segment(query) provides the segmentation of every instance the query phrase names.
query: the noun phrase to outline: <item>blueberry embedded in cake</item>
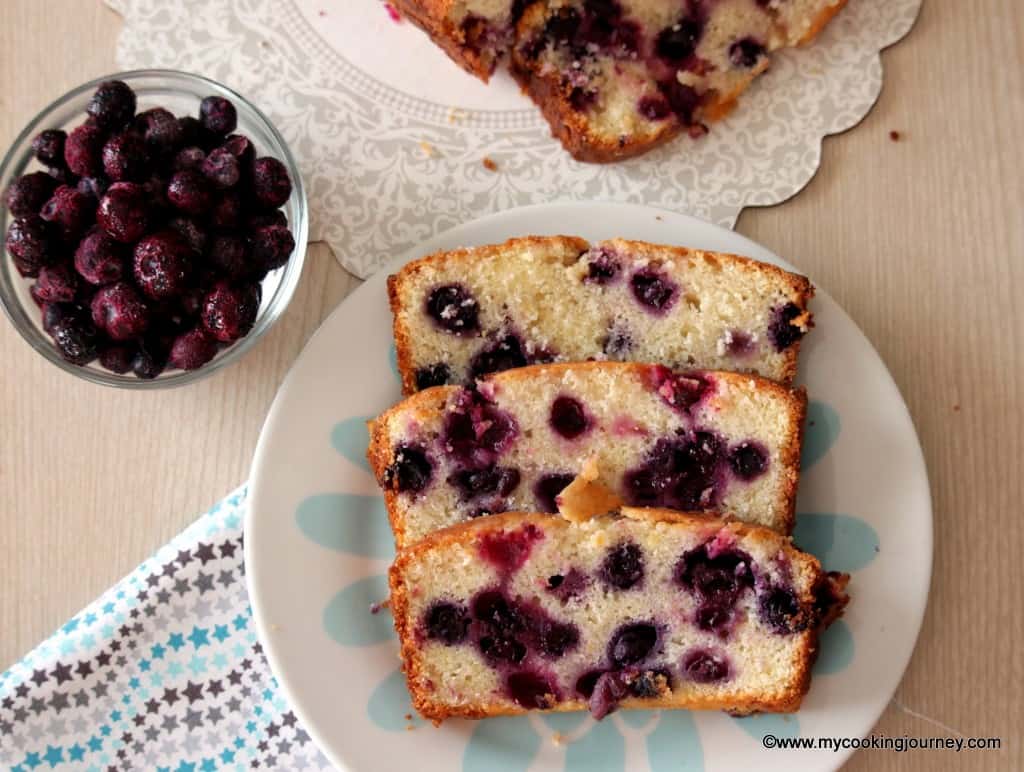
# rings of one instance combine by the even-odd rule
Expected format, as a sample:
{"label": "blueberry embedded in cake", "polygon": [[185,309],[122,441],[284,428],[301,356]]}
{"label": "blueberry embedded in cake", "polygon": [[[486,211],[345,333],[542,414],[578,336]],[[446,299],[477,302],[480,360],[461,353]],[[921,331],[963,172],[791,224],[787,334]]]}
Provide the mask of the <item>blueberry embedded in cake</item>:
{"label": "blueberry embedded in cake", "polygon": [[808,304],[814,289],[804,277],[737,256],[616,239],[594,244],[572,237],[526,237],[495,245],[435,254],[410,263],[389,280],[398,362],[405,393],[442,384],[471,385],[475,379],[494,372],[545,362],[600,360],[660,362],[672,368],[721,369],[750,372],[788,383],[795,377],[800,341],[812,325]]}
{"label": "blueberry embedded in cake", "polygon": [[[557,512],[561,493],[582,473],[628,505],[694,511],[719,510],[787,534],[791,530],[799,469],[801,433],[806,399],[803,393],[755,376],[716,371],[674,371],[656,365],[593,362],[534,366],[487,376],[473,389],[449,386],[420,391],[371,422],[370,462],[385,493],[390,520],[400,548],[450,525],[505,511]],[[629,549],[606,571],[610,582],[625,581],[636,561]]]}
{"label": "blueberry embedded in cake", "polygon": [[450,717],[474,718],[533,710],[588,710],[599,719],[620,708],[723,709],[740,715],[756,711],[795,712],[808,689],[819,630],[838,616],[846,602],[844,575],[825,575],[816,559],[793,548],[784,537],[762,528],[666,511],[625,509],[618,515],[574,523],[537,514],[509,513],[438,533],[399,553],[390,573],[391,601],[413,704],[424,717],[438,722]]}

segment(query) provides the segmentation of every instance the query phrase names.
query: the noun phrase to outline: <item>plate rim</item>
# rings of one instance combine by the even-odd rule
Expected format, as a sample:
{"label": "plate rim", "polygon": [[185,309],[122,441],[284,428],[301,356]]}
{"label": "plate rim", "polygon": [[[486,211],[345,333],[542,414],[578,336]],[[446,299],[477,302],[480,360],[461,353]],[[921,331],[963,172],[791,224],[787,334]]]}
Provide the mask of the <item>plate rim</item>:
{"label": "plate rim", "polygon": [[[606,201],[558,201],[510,208],[476,218],[431,235],[416,246],[399,254],[379,269],[377,273],[388,274],[410,261],[437,250],[436,242],[459,237],[463,232],[485,227],[490,223],[514,216],[529,217],[532,213],[561,208],[583,210],[599,207],[634,210],[636,214],[646,213],[696,223],[742,242],[744,251],[767,252],[775,263],[786,269],[807,276],[819,294],[831,300],[877,359],[889,385],[898,397],[902,415],[912,431],[914,456],[924,476],[922,506],[927,508],[927,528],[920,535],[925,565],[924,599],[913,625],[913,640],[899,667],[899,674],[871,725],[875,727],[902,682],[918,644],[925,616],[930,603],[934,564],[934,511],[930,476],[916,425],[901,391],[884,359],[857,323],[822,285],[770,249],[742,234],[689,214],[649,205]],[[286,666],[279,654],[268,624],[263,600],[256,588],[257,578],[252,535],[257,518],[259,493],[268,477],[264,471],[274,426],[287,400],[286,394],[297,377],[299,366],[320,336],[325,334],[332,320],[357,293],[368,291],[375,273],[337,304],[307,340],[293,361],[278,388],[262,425],[249,470],[246,507],[243,524],[243,548],[246,584],[255,629],[269,666],[286,701],[323,755],[338,769],[352,769],[342,756],[334,753],[333,746],[309,718],[301,699],[285,677]],[[836,754],[833,770],[839,770],[854,753],[852,748]]]}

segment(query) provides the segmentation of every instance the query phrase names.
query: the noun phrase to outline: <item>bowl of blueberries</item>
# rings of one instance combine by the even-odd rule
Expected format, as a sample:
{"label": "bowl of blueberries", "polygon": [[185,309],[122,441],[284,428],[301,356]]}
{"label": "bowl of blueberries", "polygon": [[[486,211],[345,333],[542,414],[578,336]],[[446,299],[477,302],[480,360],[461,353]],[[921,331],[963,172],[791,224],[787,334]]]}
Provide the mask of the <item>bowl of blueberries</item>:
{"label": "bowl of blueberries", "polygon": [[194,381],[240,358],[283,313],[298,285],[305,253],[308,224],[307,204],[297,166],[281,135],[258,109],[240,95],[206,77],[175,71],[139,70],[101,78],[74,89],[43,110],[18,137],[0,165],[0,225],[5,247],[0,266],[0,305],[27,342],[58,367],[94,383],[129,388],[171,387]]}

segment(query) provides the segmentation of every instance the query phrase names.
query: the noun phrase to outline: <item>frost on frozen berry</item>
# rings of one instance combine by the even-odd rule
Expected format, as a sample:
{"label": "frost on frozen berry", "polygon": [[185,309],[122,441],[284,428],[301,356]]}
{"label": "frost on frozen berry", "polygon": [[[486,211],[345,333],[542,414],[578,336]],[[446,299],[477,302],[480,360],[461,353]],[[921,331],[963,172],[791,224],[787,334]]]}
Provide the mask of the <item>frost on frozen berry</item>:
{"label": "frost on frozen berry", "polygon": [[205,129],[215,135],[221,136],[229,134],[234,131],[237,126],[237,113],[233,104],[226,98],[214,96],[210,96],[203,99],[200,105],[200,121]]}
{"label": "frost on frozen berry", "polygon": [[18,178],[10,184],[7,190],[5,200],[8,209],[14,217],[25,217],[38,214],[58,186],[55,179],[44,172],[32,172]]}
{"label": "frost on frozen berry", "polygon": [[292,191],[292,184],[286,168],[283,163],[273,157],[260,157],[252,165],[252,195],[260,207],[267,209],[273,209],[283,206],[288,200]]}
{"label": "frost on frozen berry", "polygon": [[79,176],[95,176],[103,172],[101,155],[104,142],[104,135],[100,128],[86,123],[72,130],[65,140],[64,153],[66,165],[71,172]]}
{"label": "frost on frozen berry", "polygon": [[49,168],[61,168],[65,167],[64,148],[67,135],[63,130],[44,130],[34,138],[31,145],[33,154],[38,161]]}
{"label": "frost on frozen berry", "polygon": [[215,186],[223,189],[232,187],[238,183],[240,178],[240,168],[238,160],[230,151],[224,148],[217,148],[210,153],[201,164],[201,173]]}
{"label": "frost on frozen berry", "polygon": [[98,126],[108,130],[118,129],[129,123],[135,115],[136,105],[136,95],[128,85],[122,81],[112,80],[100,84],[86,108],[88,113],[94,120]]}
{"label": "frost on frozen berry", "polygon": [[109,138],[102,148],[102,158],[103,170],[108,178],[114,181],[141,181],[148,175],[149,152],[143,139],[137,132],[126,130]]}
{"label": "frost on frozen berry", "polygon": [[96,216],[97,223],[111,238],[123,243],[131,243],[141,238],[148,228],[150,220],[150,212],[149,203],[144,189],[136,183],[126,182],[112,184],[100,200]]}
{"label": "frost on frozen berry", "polygon": [[133,255],[133,271],[136,282],[145,295],[156,300],[180,295],[185,289],[192,267],[193,253],[188,243],[174,230],[165,230],[155,234],[147,236],[136,244]]}
{"label": "frost on frozen berry", "polygon": [[150,313],[146,304],[131,285],[124,282],[119,282],[98,290],[91,303],[92,319],[97,328],[107,334],[113,341],[124,341],[141,336],[147,329],[150,319]]}
{"label": "frost on frozen berry", "polygon": [[55,256],[54,248],[48,224],[36,214],[17,218],[11,222],[6,235],[5,244],[19,273],[25,277],[36,277],[43,266],[52,262]]}
{"label": "frost on frozen berry", "polygon": [[62,262],[54,265],[45,266],[40,269],[38,279],[34,287],[34,297],[44,303],[68,303],[75,300],[78,288],[78,278],[74,271],[67,263]]}
{"label": "frost on frozen berry", "polygon": [[226,282],[219,282],[203,299],[200,314],[203,327],[208,334],[221,342],[230,343],[248,334],[255,323],[260,303],[260,286],[253,284],[240,287],[232,286]]}
{"label": "frost on frozen berry", "polygon": [[195,370],[206,364],[213,359],[218,350],[216,341],[202,329],[196,328],[177,336],[172,345],[168,362],[170,366],[185,370]]}
{"label": "frost on frozen berry", "polygon": [[40,212],[42,218],[53,225],[60,236],[67,242],[72,242],[84,232],[94,218],[95,208],[95,202],[81,193],[75,188],[63,185],[55,190],[52,196],[43,206]]}
{"label": "frost on frozen berry", "polygon": [[174,207],[188,214],[195,215],[205,215],[213,204],[213,194],[210,184],[199,172],[192,170],[183,170],[175,173],[167,184],[166,194],[169,201]]}

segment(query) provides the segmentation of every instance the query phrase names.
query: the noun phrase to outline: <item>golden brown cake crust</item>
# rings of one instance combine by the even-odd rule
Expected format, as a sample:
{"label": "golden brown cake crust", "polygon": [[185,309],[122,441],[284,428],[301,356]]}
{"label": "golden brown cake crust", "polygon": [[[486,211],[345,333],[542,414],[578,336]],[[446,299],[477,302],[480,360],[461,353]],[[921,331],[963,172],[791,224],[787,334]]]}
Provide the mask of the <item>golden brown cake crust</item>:
{"label": "golden brown cake crust", "polygon": [[[497,258],[511,250],[555,244],[583,253],[592,245],[581,237],[562,236],[527,236],[513,238],[499,244],[436,252],[409,262],[386,280],[389,302],[393,317],[393,334],[396,347],[397,366],[402,383],[402,393],[407,396],[416,392],[415,371],[410,343],[412,334],[401,314],[403,310],[402,299],[404,287],[423,271],[463,262],[474,262]],[[802,312],[795,320],[809,329],[813,326],[813,317],[807,306],[816,291],[807,277],[787,271],[777,266],[738,255],[632,240],[619,240],[637,255],[656,251],[661,258],[667,253],[681,261],[694,257],[712,261],[727,262],[740,268],[773,276],[788,286],[790,299]],[[786,349],[781,382],[791,385],[797,374],[801,341],[798,340]]]}
{"label": "golden brown cake crust", "polygon": [[485,82],[489,80],[495,65],[494,61],[482,57],[479,52],[467,45],[463,31],[449,20],[448,15],[455,0],[392,0],[393,4],[402,16],[412,22],[421,29],[454,61],[469,73],[478,77]]}
{"label": "golden brown cake crust", "polygon": [[[398,500],[398,494],[385,481],[386,471],[393,461],[393,447],[388,427],[393,416],[405,413],[414,414],[420,413],[433,414],[443,410],[450,396],[462,388],[457,386],[437,386],[415,393],[368,422],[370,440],[367,452],[368,461],[384,494],[389,519],[398,550],[406,546],[405,513]],[[795,430],[789,433],[780,447],[780,459],[784,472],[784,480],[780,488],[776,506],[784,512],[779,531],[784,534],[791,533],[795,523],[795,509],[800,469],[800,458],[807,403],[806,389],[802,388],[792,389],[769,379],[750,374],[724,371],[703,371],[720,381],[737,385],[752,381],[758,390],[770,391],[788,407]],[[548,374],[557,375],[566,371],[612,370],[640,375],[652,368],[651,364],[624,362],[585,362],[535,365],[493,374],[480,380],[485,383],[493,381],[499,384],[505,381],[528,380]]]}
{"label": "golden brown cake crust", "polygon": [[[484,702],[462,706],[453,706],[432,698],[422,667],[409,610],[409,589],[404,581],[407,567],[423,553],[474,542],[483,535],[533,524],[543,529],[575,527],[563,519],[544,514],[509,512],[466,522],[435,532],[400,552],[389,570],[390,606],[401,645],[401,656],[413,705],[422,716],[436,724],[453,717],[473,719],[502,715],[522,714],[529,711],[506,702]],[[791,681],[776,694],[768,695],[750,692],[728,700],[673,693],[649,699],[628,698],[619,703],[622,708],[664,709],[726,710],[735,715],[769,712],[787,713],[798,710],[810,686],[811,670],[817,655],[819,635],[824,626],[840,616],[848,600],[844,590],[850,576],[843,574],[833,578],[839,589],[839,595],[823,617],[821,625],[810,627],[800,634],[800,668]],[[793,548],[789,538],[766,528],[746,524],[710,513],[685,513],[668,510],[623,507],[620,516],[647,522],[674,523],[688,529],[706,529],[710,534],[724,528],[741,538],[750,538],[785,553],[794,567],[815,577],[813,584],[828,578],[816,557]],[[550,712],[586,711],[588,704],[579,700],[568,700],[555,705]],[[803,603],[814,603],[813,595],[805,593],[798,599]]]}

